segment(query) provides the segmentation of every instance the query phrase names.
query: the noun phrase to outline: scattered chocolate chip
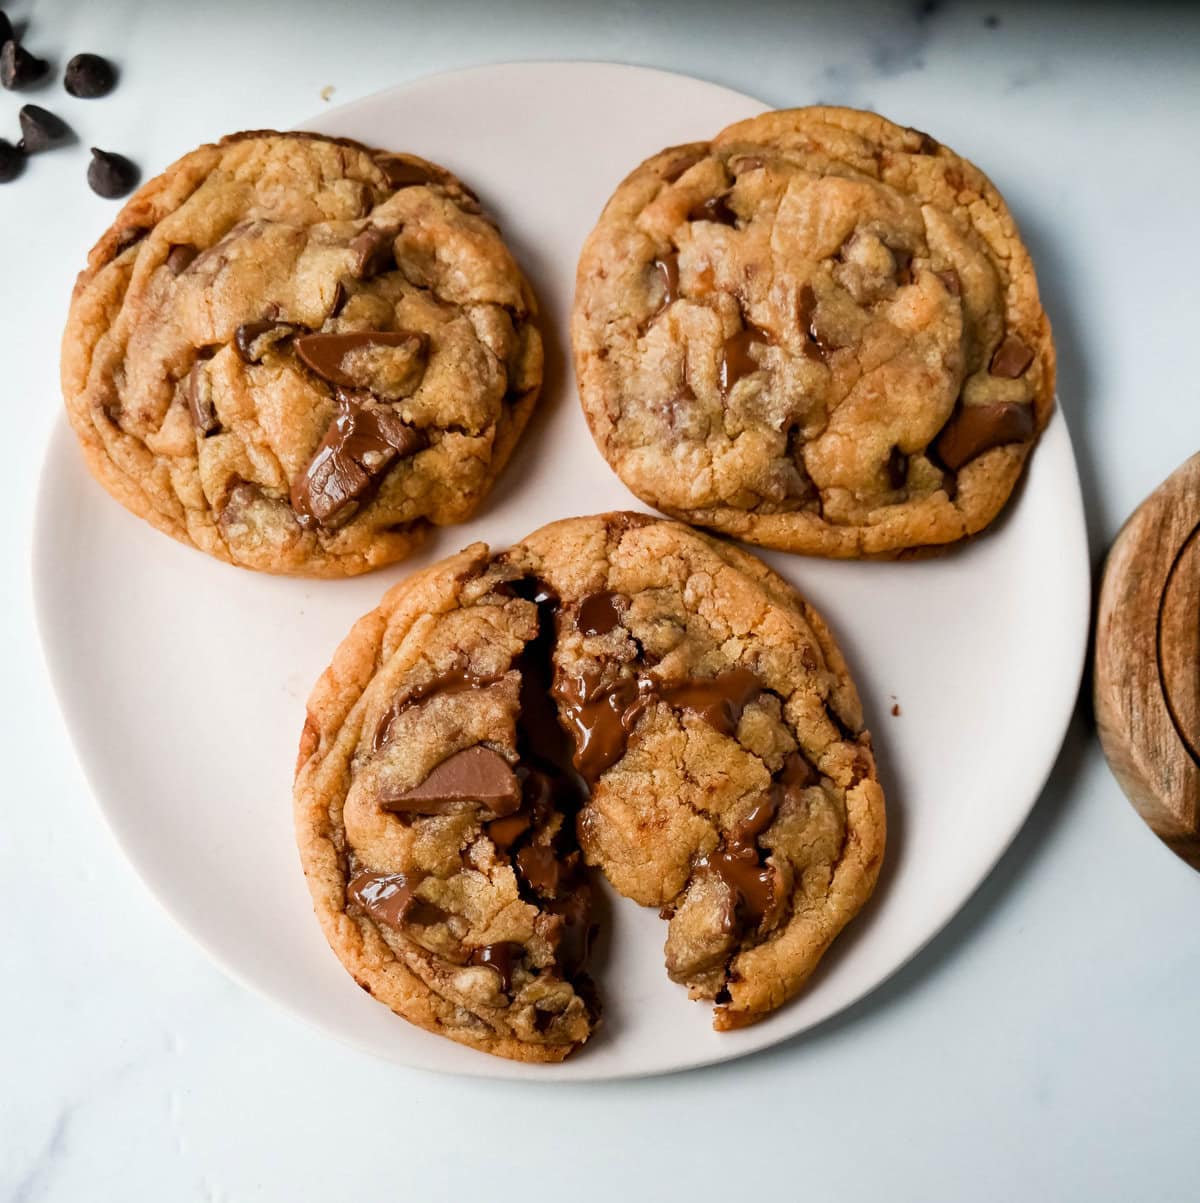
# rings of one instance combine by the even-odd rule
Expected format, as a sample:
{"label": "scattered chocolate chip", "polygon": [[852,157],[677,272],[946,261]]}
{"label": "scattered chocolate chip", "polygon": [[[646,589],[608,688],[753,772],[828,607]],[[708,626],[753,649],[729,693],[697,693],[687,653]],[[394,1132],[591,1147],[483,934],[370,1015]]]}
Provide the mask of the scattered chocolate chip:
{"label": "scattered chocolate chip", "polygon": [[908,466],[908,457],[902,452],[898,446],[893,446],[886,465],[886,469],[889,485],[892,490],[902,489],[906,485]]}
{"label": "scattered chocolate chip", "polygon": [[44,60],[37,58],[12,37],[4,43],[0,53],[0,85],[9,90],[19,89],[25,87],[39,79],[48,68],[48,63]]}
{"label": "scattered chocolate chip", "polygon": [[363,388],[363,380],[346,372],[343,367],[345,356],[351,352],[364,348],[383,347],[403,348],[410,353],[415,363],[423,367],[428,350],[428,337],[424,333],[409,331],[361,331],[359,332],[310,334],[296,338],[295,345],[296,353],[302,362],[314,373],[330,383],[347,388]]}
{"label": "scattered chocolate chip", "polygon": [[64,85],[69,94],[78,98],[96,98],[104,96],[112,90],[116,81],[116,72],[111,63],[99,55],[88,53],[82,53],[73,57],[66,66],[64,78]]}
{"label": "scattered chocolate chip", "polygon": [[737,214],[728,206],[726,193],[708,199],[694,206],[687,214],[687,219],[691,222],[704,221],[716,223],[732,227],[736,226]]}
{"label": "scattered chocolate chip", "polygon": [[68,125],[55,114],[37,105],[27,104],[19,110],[19,120],[22,132],[22,137],[18,148],[26,153],[35,153],[48,149],[70,137],[71,131]]}
{"label": "scattered chocolate chip", "polygon": [[615,602],[618,595],[608,590],[585,597],[580,603],[576,621],[577,628],[586,636],[600,636],[608,633],[621,624],[621,616]]}
{"label": "scattered chocolate chip", "polygon": [[195,429],[204,437],[208,437],[221,427],[215,409],[211,379],[203,361],[198,360],[193,365],[186,380],[185,391],[189,409]]}
{"label": "scattered chocolate chip", "polygon": [[989,373],[994,376],[1013,379],[1020,377],[1033,361],[1034,353],[1022,340],[1008,332],[992,357],[989,367]]}
{"label": "scattered chocolate chip", "polygon": [[937,438],[936,451],[942,463],[954,472],[983,452],[1002,445],[1025,441],[1032,436],[1034,429],[1034,414],[1031,404],[1004,402],[975,405],[959,405],[949,421]]}
{"label": "scattered chocolate chip", "polygon": [[393,247],[394,240],[398,231],[396,227],[384,228],[369,226],[364,229],[349,242],[348,247],[355,256],[353,274],[358,279],[369,279],[395,267]]}
{"label": "scattered chocolate chip", "polygon": [[719,367],[719,384],[722,395],[727,396],[737,381],[750,374],[761,369],[761,365],[750,353],[751,346],[765,345],[767,341],[762,332],[750,325],[735,334],[724,340]]}
{"label": "scattered chocolate chip", "polygon": [[516,776],[509,764],[499,753],[482,745],[475,745],[454,754],[436,766],[420,784],[397,793],[385,788],[379,795],[381,809],[393,812],[430,815],[458,811],[466,805],[481,804],[498,817],[510,814],[520,806],[521,790]]}
{"label": "scattered chocolate chip", "polygon": [[87,177],[89,185],[96,194],[108,199],[120,198],[132,190],[138,179],[138,169],[131,161],[119,154],[112,152],[107,152],[92,147],[92,160],[88,168]]}
{"label": "scattered chocolate chip", "polygon": [[496,971],[500,978],[502,992],[509,993],[512,983],[512,973],[515,959],[524,951],[521,945],[510,942],[500,942],[476,949],[470,955],[470,964],[486,966]]}
{"label": "scattered chocolate chip", "polygon": [[301,327],[296,324],[277,320],[273,318],[266,318],[261,320],[243,323],[235,331],[235,345],[241,359],[248,364],[260,362],[266,352],[280,342],[295,335]]}
{"label": "scattered chocolate chip", "polygon": [[661,278],[664,288],[664,295],[660,310],[664,309],[678,299],[679,293],[679,280],[677,256],[671,252],[654,260],[652,266]]}
{"label": "scattered chocolate chip", "polygon": [[25,163],[24,156],[19,149],[6,140],[0,139],[0,183],[6,183],[11,181],[21,174]]}
{"label": "scattered chocolate chip", "polygon": [[952,296],[957,297],[961,296],[961,280],[957,271],[953,269],[947,269],[935,273],[946,289]]}
{"label": "scattered chocolate chip", "polygon": [[166,258],[166,265],[174,276],[182,274],[198,255],[198,248],[189,244],[178,244],[172,246]]}
{"label": "scattered chocolate chip", "polygon": [[380,479],[396,459],[411,456],[428,444],[427,435],[406,424],[390,407],[365,404],[359,397],[339,392],[339,410],[308,465],[292,485],[290,499],[298,521],[303,528],[318,526],[331,530],[350,518],[358,504],[369,496]]}

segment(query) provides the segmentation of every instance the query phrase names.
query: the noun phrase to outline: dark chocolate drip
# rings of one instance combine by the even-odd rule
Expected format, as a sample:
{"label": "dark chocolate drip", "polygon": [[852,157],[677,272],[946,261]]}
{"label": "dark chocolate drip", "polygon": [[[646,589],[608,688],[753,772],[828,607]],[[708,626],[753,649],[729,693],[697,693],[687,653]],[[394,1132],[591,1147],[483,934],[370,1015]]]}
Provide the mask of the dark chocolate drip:
{"label": "dark chocolate drip", "polygon": [[373,750],[379,752],[389,740],[392,726],[399,715],[410,706],[436,695],[457,693],[493,685],[500,680],[500,676],[484,676],[474,675],[466,668],[455,668],[421,686],[416,687],[393,702],[378,724],[373,740]]}
{"label": "dark chocolate drip", "polygon": [[525,951],[520,944],[509,942],[498,942],[474,950],[470,957],[470,964],[486,966],[496,971],[500,977],[502,991],[507,993],[511,990],[514,961]]}

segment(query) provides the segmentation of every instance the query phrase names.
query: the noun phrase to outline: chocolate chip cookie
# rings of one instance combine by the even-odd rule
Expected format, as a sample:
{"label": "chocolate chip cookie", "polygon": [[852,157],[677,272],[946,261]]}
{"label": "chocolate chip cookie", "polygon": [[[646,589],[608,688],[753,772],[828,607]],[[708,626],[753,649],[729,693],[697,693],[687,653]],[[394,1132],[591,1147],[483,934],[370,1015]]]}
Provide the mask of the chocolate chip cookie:
{"label": "chocolate chip cookie", "polygon": [[77,283],[63,344],[62,377],[67,410],[93,473],[125,507],[181,541],[235,564],[270,572],[340,577],[366,571],[406,556],[430,524],[458,523],[471,515],[508,458],[536,402],[543,373],[535,298],[498,232],[469,189],[448,171],[421,159],[316,135],[255,132],[232,136],[186,155],[135,195],[93,251]]}
{"label": "chocolate chip cookie", "polygon": [[295,789],[298,841],[316,910],[333,949],[362,986],[413,1023],[492,1053],[527,1060],[559,1060],[587,1039],[599,1018],[596,996],[584,970],[593,923],[581,855],[629,899],[664,909],[667,972],[696,998],[714,999],[719,1030],[751,1023],[795,995],[832,940],[872,893],[884,847],[883,799],[859,702],[844,662],[822,620],[790,587],[749,554],[676,524],[631,513],[555,522],[499,555],[480,544],[396,586],[346,639],[310,699]]}
{"label": "chocolate chip cookie", "polygon": [[982,530],[1004,506],[1053,407],[1055,357],[1030,258],[1000,194],[980,171],[926,134],[864,111],[821,107],[769,113],[722,130],[713,141],[671,148],[651,157],[620,184],[582,250],[571,332],[581,400],[596,443],[623,481],[643,500],[677,517],[774,548],[837,557],[885,556],[950,543]]}

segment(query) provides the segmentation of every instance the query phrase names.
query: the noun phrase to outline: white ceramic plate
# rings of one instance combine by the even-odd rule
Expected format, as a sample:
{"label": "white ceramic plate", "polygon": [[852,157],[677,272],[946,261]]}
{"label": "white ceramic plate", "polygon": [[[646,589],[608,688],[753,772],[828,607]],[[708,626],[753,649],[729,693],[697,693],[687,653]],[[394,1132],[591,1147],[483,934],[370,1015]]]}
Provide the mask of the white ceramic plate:
{"label": "white ceramic plate", "polygon": [[766,558],[813,600],[833,624],[863,693],[888,798],[890,834],[886,867],[873,903],[839,940],[803,996],[754,1028],[717,1035],[708,1011],[667,980],[662,963],[663,925],[654,912],[614,898],[597,968],[606,1004],[606,1024],[596,1040],[561,1067],[519,1066],[469,1050],[411,1027],[358,990],[326,945],[312,913],[293,842],[290,783],[307,693],[351,623],[403,574],[481,538],[498,549],[557,517],[639,506],[595,451],[578,407],[564,347],[577,254],[605,199],[630,168],[665,145],[701,139],[763,107],[748,97],[687,77],[623,66],[553,62],[486,67],[429,78],[324,114],[306,127],[427,156],[462,174],[496,215],[539,292],[552,354],[543,408],[480,517],[467,526],[442,530],[412,563],[349,582],[306,582],[241,572],[172,542],[112,502],[88,476],[65,421],[56,429],[44,466],[34,544],[37,605],[47,659],[76,749],[109,822],[130,860],[170,913],[233,975],[352,1044],[414,1066],[497,1077],[596,1079],[661,1072],[735,1057],[799,1033],[862,997],[926,944],[986,876],[1032,807],[1054,761],[1076,696],[1086,642],[1089,584],[1081,499],[1068,431],[1060,415],[1047,429],[1016,502],[992,535],[940,559],[906,564],[831,563],[770,553]]}

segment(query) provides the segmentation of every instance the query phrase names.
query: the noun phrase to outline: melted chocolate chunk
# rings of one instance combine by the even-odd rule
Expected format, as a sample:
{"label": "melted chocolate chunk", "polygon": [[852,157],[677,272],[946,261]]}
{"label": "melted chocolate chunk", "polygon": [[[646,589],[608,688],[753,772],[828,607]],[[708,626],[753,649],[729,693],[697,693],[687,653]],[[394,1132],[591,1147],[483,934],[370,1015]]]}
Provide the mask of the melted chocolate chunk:
{"label": "melted chocolate chunk", "polygon": [[1031,404],[1003,402],[978,405],[959,405],[949,421],[936,439],[936,452],[942,463],[954,472],[985,451],[1002,445],[1029,440],[1034,431],[1034,414]]}
{"label": "melted chocolate chunk", "polygon": [[554,682],[553,693],[562,708],[563,722],[575,739],[574,763],[583,778],[592,784],[624,754],[628,740],[645,709],[655,698],[675,707],[691,710],[721,734],[734,734],[744,708],[762,689],[760,681],[748,670],[734,669],[713,678],[694,678],[669,685],[649,676],[623,677],[604,687],[596,674],[563,676]]}
{"label": "melted chocolate chunk", "polygon": [[587,636],[601,636],[610,632],[621,624],[621,615],[616,605],[618,594],[608,591],[603,591],[586,597],[580,602],[575,624],[580,632]]}
{"label": "melted chocolate chunk", "polygon": [[290,497],[292,507],[301,526],[307,528],[315,526],[332,529],[348,519],[360,503],[369,497],[383,475],[397,459],[411,456],[428,444],[424,433],[405,424],[394,411],[386,407],[367,404],[352,394],[339,393],[340,411],[331,424],[307,467],[292,485]]}
{"label": "melted chocolate chunk", "polygon": [[529,813],[519,812],[509,816],[491,821],[485,825],[485,832],[500,851],[508,851],[516,841],[530,829],[533,821]]}
{"label": "melted chocolate chunk", "polygon": [[735,735],[744,707],[762,692],[763,687],[756,675],[747,669],[735,668],[712,678],[694,678],[675,684],[655,683],[654,690],[657,696],[670,705],[692,711],[721,734],[729,736]]}
{"label": "melted chocolate chunk", "polygon": [[893,490],[903,489],[907,481],[908,463],[908,457],[902,452],[898,446],[893,446],[886,464],[886,470],[889,486]]}
{"label": "melted chocolate chunk", "polygon": [[525,951],[520,944],[509,942],[500,942],[476,949],[470,955],[470,964],[486,966],[496,971],[500,978],[502,992],[507,993],[511,990],[514,962]]}
{"label": "melted chocolate chunk", "polygon": [[295,335],[302,327],[293,323],[268,318],[239,325],[235,333],[235,345],[241,359],[248,364],[260,362],[266,352],[278,343]]}
{"label": "melted chocolate chunk", "polygon": [[101,56],[90,53],[81,53],[73,57],[67,64],[64,76],[64,86],[69,94],[78,98],[98,98],[108,94],[116,84],[116,71],[110,62]]}
{"label": "melted chocolate chunk", "polygon": [[992,357],[989,367],[989,373],[994,376],[1013,379],[1020,377],[1032,363],[1034,356],[1034,351],[1015,335],[1007,333]]}
{"label": "melted chocolate chunk", "polygon": [[107,152],[94,147],[91,149],[92,159],[87,170],[87,178],[89,185],[96,194],[107,199],[114,199],[122,197],[132,190],[137,182],[139,174],[137,167],[129,160],[123,156],[114,152]]}
{"label": "melted chocolate chunk", "polygon": [[727,396],[737,381],[750,374],[761,369],[762,365],[749,353],[753,346],[766,344],[768,340],[761,331],[750,325],[724,340],[719,367],[719,384],[722,395]]}
{"label": "melted chocolate chunk", "polygon": [[414,904],[414,894],[424,876],[419,873],[396,873],[390,874],[365,872],[357,875],[351,880],[347,888],[347,901],[356,905],[375,919],[395,927],[402,926],[407,913]]}
{"label": "melted chocolate chunk", "polygon": [[19,43],[16,38],[12,37],[4,43],[0,51],[0,85],[9,90],[20,89],[38,80],[47,71],[48,63],[32,54]]}
{"label": "melted chocolate chunk", "polygon": [[435,177],[423,166],[397,158],[388,157],[375,160],[383,171],[391,187],[397,190],[432,183]]}
{"label": "melted chocolate chunk", "polygon": [[419,686],[396,700],[380,720],[373,739],[373,750],[377,752],[388,742],[395,719],[407,708],[436,694],[462,692],[495,684],[500,678],[496,676],[477,676],[462,668],[456,668],[433,680],[424,686]]}
{"label": "melted chocolate chunk", "polygon": [[679,298],[679,277],[677,255],[670,253],[654,260],[652,266],[661,278],[664,288],[664,297],[659,310],[661,312]]}
{"label": "melted chocolate chunk", "polygon": [[536,893],[545,897],[552,898],[559,894],[562,875],[562,868],[553,848],[543,844],[529,844],[519,850],[516,856],[516,866],[517,872],[526,885]]}
{"label": "melted chocolate chunk", "polygon": [[221,428],[214,405],[212,383],[205,362],[199,358],[189,371],[185,386],[185,394],[193,424],[198,433],[206,438]]}
{"label": "melted chocolate chunk", "polygon": [[[757,927],[769,912],[774,902],[774,872],[768,867],[760,865],[758,852],[753,846],[732,844],[723,850],[712,853],[700,863],[702,867],[707,867],[723,879],[735,897],[736,918]],[[729,923],[727,929],[732,930],[733,924]]]}
{"label": "melted chocolate chunk", "polygon": [[393,250],[394,240],[398,231],[396,227],[388,228],[380,228],[371,226],[364,229],[349,242],[348,247],[355,255],[353,270],[354,277],[361,280],[369,279],[395,267],[396,262]]}
{"label": "melted chocolate chunk", "polygon": [[181,275],[198,255],[198,248],[189,244],[178,244],[172,246],[165,261],[168,268],[175,277]]}
{"label": "melted chocolate chunk", "polygon": [[737,214],[728,206],[726,193],[708,199],[695,205],[687,214],[687,220],[691,222],[702,221],[707,221],[736,228]]}
{"label": "melted chocolate chunk", "polygon": [[424,333],[409,331],[368,331],[364,332],[309,334],[296,338],[295,349],[301,361],[318,376],[332,384],[347,388],[359,388],[363,386],[361,380],[347,373],[342,367],[346,355],[361,348],[390,347],[402,348],[410,352],[415,359],[424,360],[428,350],[428,337]]}
{"label": "melted chocolate chunk", "polygon": [[515,774],[505,759],[497,752],[482,745],[476,745],[455,753],[435,767],[420,784],[397,793],[384,787],[379,796],[380,809],[395,813],[434,815],[458,811],[479,803],[498,817],[511,814],[521,803],[521,789]]}
{"label": "melted chocolate chunk", "polygon": [[566,976],[571,977],[582,968],[588,958],[597,928],[591,921],[591,889],[587,882],[581,882],[568,894],[550,903],[546,908],[547,912],[559,917],[562,921],[557,933],[556,960],[560,971]]}

